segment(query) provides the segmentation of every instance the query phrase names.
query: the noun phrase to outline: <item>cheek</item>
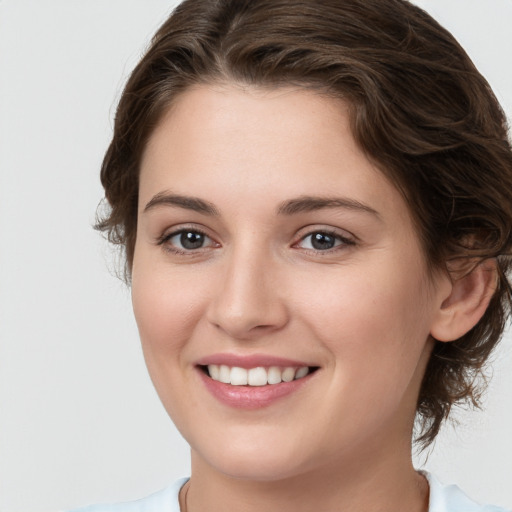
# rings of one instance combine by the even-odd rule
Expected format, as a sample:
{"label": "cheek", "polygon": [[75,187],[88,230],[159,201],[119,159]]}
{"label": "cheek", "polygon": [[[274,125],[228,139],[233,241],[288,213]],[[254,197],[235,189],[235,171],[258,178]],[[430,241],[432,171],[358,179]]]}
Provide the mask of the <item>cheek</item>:
{"label": "cheek", "polygon": [[153,384],[166,410],[179,429],[187,412],[182,408],[185,403],[192,409],[195,400],[190,394],[189,373],[186,368],[191,359],[188,354],[190,350],[190,339],[201,317],[202,305],[199,301],[201,296],[190,282],[184,284],[177,275],[170,276],[163,267],[147,266],[134,267],[132,278],[132,301],[146,365]]}
{"label": "cheek", "polygon": [[143,348],[150,372],[156,365],[181,363],[180,358],[184,357],[183,349],[192,331],[202,316],[204,298],[201,292],[197,288],[197,284],[189,279],[181,278],[179,274],[169,275],[169,271],[153,265],[134,265],[132,280],[132,302]]}
{"label": "cheek", "polygon": [[345,371],[351,374],[357,372],[361,379],[371,375],[390,381],[400,369],[409,374],[414,370],[427,341],[430,328],[431,315],[426,282],[420,268],[409,274],[404,269],[382,259],[379,265],[366,266],[363,272],[340,272],[336,279],[324,280],[326,284],[321,293],[312,289],[302,291],[309,297],[307,307],[303,306],[303,317],[316,335],[334,355],[337,362],[346,365]]}
{"label": "cheek", "polygon": [[419,318],[423,318],[427,308],[425,284],[418,273],[412,275],[408,278],[399,272],[393,272],[393,267],[388,267],[381,272],[372,272],[370,268],[362,272],[341,272],[336,276],[324,280],[325,285],[320,288],[317,280],[311,278],[312,285],[307,289],[303,287],[301,292],[305,298],[303,303],[311,313],[311,318],[321,318],[318,324],[331,327],[343,333],[354,329],[353,334],[368,330],[380,330],[385,326],[403,329],[411,322],[411,328]]}

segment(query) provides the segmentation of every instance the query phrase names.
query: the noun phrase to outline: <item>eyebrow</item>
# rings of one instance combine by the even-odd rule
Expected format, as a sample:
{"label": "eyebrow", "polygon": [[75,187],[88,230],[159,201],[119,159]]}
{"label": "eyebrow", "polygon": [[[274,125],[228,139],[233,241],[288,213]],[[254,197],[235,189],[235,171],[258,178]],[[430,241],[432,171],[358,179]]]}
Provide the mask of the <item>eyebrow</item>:
{"label": "eyebrow", "polygon": [[380,218],[380,214],[376,210],[369,206],[356,200],[348,198],[332,197],[301,196],[301,197],[289,200],[281,203],[278,209],[278,214],[288,215],[292,215],[305,212],[309,212],[321,209],[340,208],[368,213]]}
{"label": "eyebrow", "polygon": [[[291,215],[323,209],[336,208],[343,208],[368,213],[380,218],[380,214],[376,210],[365,204],[353,199],[348,198],[330,197],[302,196],[281,203],[276,212],[281,215]],[[170,206],[182,208],[194,211],[211,216],[219,216],[219,212],[213,203],[207,201],[196,197],[182,195],[166,192],[159,192],[145,205],[144,212],[163,206]]]}
{"label": "eyebrow", "polygon": [[155,208],[163,206],[173,206],[195,211],[210,216],[218,216],[219,212],[213,204],[207,201],[195,197],[180,195],[166,192],[162,192],[155,195],[146,205],[144,209],[144,213]]}

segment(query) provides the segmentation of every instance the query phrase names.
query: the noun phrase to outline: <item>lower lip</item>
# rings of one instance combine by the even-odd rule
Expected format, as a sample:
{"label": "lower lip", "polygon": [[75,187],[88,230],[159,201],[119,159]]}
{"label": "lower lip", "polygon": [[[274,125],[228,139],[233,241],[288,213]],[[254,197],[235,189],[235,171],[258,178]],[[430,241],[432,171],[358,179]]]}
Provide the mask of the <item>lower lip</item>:
{"label": "lower lip", "polygon": [[201,378],[206,387],[211,394],[222,403],[231,407],[241,409],[257,409],[266,407],[287,396],[297,391],[310,380],[311,373],[305,377],[289,382],[283,382],[279,384],[260,386],[236,386],[219,382],[214,380],[204,373],[202,370],[198,369]]}

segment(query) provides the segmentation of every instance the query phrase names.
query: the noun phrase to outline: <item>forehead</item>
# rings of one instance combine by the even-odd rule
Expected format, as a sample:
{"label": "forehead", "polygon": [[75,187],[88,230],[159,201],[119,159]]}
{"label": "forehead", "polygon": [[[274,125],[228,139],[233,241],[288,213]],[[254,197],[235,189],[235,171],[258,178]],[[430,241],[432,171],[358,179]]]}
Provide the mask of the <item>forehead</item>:
{"label": "forehead", "polygon": [[176,97],[150,139],[144,157],[150,151],[154,151],[164,137],[172,145],[174,139],[181,142],[188,141],[194,155],[200,156],[202,150],[206,146],[210,156],[215,148],[229,150],[229,157],[234,158],[237,149],[249,156],[251,146],[257,151],[259,158],[268,157],[269,153],[285,152],[295,144],[294,151],[300,150],[299,141],[308,138],[315,146],[328,144],[328,138],[352,138],[347,124],[349,107],[341,100],[323,96],[310,90],[289,87],[267,88],[242,86],[234,84],[219,84],[215,85],[199,85],[188,88]]}
{"label": "forehead", "polygon": [[[340,195],[369,205],[376,210],[392,210],[402,216],[408,217],[408,211],[398,191],[364,154],[357,145],[350,130],[349,106],[341,100],[329,98],[309,90],[287,87],[272,89],[245,88],[231,85],[203,86],[187,89],[173,104],[151,136],[142,159],[140,190],[141,208],[154,195],[170,189],[177,193],[198,196],[221,205],[239,206],[242,210],[245,205],[260,206],[274,202],[273,206],[290,198],[307,195],[324,196]],[[262,199],[255,204],[255,198]]]}

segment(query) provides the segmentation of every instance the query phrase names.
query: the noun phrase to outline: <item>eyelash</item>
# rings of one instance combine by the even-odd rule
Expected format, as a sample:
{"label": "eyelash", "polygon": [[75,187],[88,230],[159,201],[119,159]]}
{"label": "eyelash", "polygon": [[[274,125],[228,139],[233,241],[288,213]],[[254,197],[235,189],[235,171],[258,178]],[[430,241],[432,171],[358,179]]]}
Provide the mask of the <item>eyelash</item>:
{"label": "eyelash", "polygon": [[[162,246],[165,251],[175,254],[189,256],[197,255],[199,251],[210,247],[200,247],[196,249],[181,249],[169,243],[174,237],[187,233],[191,233],[202,236],[210,240],[213,244],[217,244],[204,231],[198,228],[188,228],[184,227],[172,232],[168,234],[163,235],[157,239],[157,245]],[[339,243],[333,247],[325,250],[321,250],[312,248],[303,248],[306,252],[322,255],[327,255],[338,250],[342,250],[348,246],[352,246],[356,245],[356,241],[341,235],[337,231],[326,229],[318,229],[309,232],[302,236],[299,241],[294,243],[293,247],[297,246],[308,238],[318,234],[331,237]]]}
{"label": "eyelash", "polygon": [[307,251],[311,253],[317,254],[322,256],[331,254],[336,251],[342,250],[348,246],[353,246],[356,244],[355,240],[348,238],[333,230],[325,229],[317,229],[309,232],[300,238],[300,240],[293,245],[296,246],[300,243],[313,236],[318,234],[331,237],[336,241],[341,242],[331,248],[324,250],[304,248]]}
{"label": "eyelash", "polygon": [[188,256],[192,256],[198,253],[202,249],[208,248],[206,247],[201,247],[197,249],[181,249],[169,243],[172,238],[185,233],[193,233],[204,237],[213,241],[204,231],[196,227],[192,228],[188,228],[184,227],[172,232],[168,234],[165,234],[158,238],[157,245],[162,246],[165,251],[175,254]]}

